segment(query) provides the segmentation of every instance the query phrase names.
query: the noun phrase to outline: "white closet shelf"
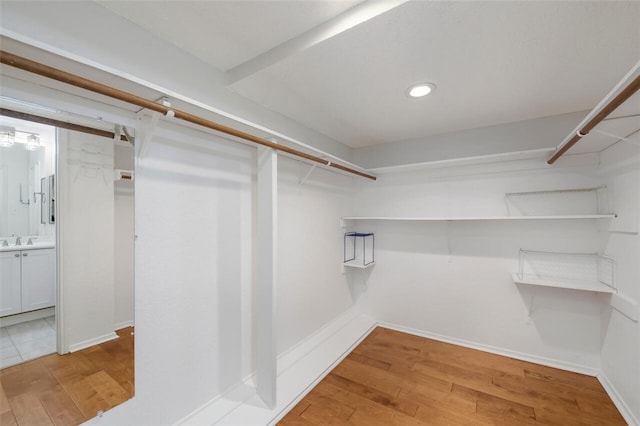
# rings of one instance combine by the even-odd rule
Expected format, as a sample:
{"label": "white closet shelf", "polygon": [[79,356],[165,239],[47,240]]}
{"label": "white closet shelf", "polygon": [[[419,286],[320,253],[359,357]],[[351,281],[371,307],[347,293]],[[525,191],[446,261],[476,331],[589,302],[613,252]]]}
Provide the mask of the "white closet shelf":
{"label": "white closet shelf", "polygon": [[518,272],[512,274],[513,283],[539,286],[560,288],[613,294],[617,292],[615,284],[615,260],[605,255],[597,253],[565,253],[520,249]]}
{"label": "white closet shelf", "polygon": [[353,261],[345,262],[344,261],[343,266],[348,267],[350,267],[362,269],[366,269],[375,265],[375,261],[365,265],[360,261],[352,260]]}
{"label": "white closet shelf", "polygon": [[351,220],[357,221],[360,220],[375,220],[398,221],[485,221],[492,220],[496,221],[507,220],[567,220],[590,219],[611,219],[618,216],[615,214],[586,214],[582,215],[561,215],[539,216],[490,216],[468,217],[396,217],[374,216],[348,216],[342,217],[342,221]]}
{"label": "white closet shelf", "polygon": [[559,288],[607,293],[613,294],[617,293],[616,289],[597,281],[562,281],[558,279],[541,278],[534,275],[529,275],[525,274],[521,275],[518,273],[512,273],[513,283],[540,286]]}

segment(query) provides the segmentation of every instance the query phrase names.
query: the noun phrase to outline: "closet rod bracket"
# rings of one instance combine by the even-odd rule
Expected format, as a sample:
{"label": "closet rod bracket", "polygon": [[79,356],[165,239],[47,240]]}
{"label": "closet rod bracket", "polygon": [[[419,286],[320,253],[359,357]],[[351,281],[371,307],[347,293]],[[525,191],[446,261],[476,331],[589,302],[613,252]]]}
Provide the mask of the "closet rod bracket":
{"label": "closet rod bracket", "polygon": [[[161,113],[153,111],[145,126],[143,122],[144,131],[143,136],[140,140],[139,146],[137,146],[137,158],[142,158],[146,153],[150,142],[156,130]],[[138,119],[142,122],[144,118],[141,114]]]}

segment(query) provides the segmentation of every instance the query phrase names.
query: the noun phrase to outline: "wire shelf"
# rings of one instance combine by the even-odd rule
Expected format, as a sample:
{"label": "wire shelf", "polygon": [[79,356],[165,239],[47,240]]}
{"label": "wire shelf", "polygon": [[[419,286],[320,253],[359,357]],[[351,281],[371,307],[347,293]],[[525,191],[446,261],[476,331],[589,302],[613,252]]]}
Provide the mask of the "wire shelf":
{"label": "wire shelf", "polygon": [[523,284],[591,291],[606,293],[617,293],[615,282],[615,261],[611,258],[598,253],[566,253],[526,250],[520,249],[518,273],[512,274],[514,282]]}

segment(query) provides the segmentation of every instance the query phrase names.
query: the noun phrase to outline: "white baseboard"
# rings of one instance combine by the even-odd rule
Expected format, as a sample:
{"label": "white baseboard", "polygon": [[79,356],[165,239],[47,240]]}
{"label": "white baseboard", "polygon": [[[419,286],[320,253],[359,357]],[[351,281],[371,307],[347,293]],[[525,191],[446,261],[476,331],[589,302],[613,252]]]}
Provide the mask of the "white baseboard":
{"label": "white baseboard", "polygon": [[591,376],[597,376],[599,369],[589,366],[552,359],[510,350],[460,339],[450,337],[434,333],[427,332],[393,324],[387,323],[378,323],[379,326],[410,334],[460,346],[500,355],[564,370],[570,371]]}
{"label": "white baseboard", "polygon": [[623,417],[626,422],[631,426],[640,426],[640,419],[637,418],[613,385],[602,371],[596,376],[599,381],[609,396],[612,400],[614,404]]}
{"label": "white baseboard", "polygon": [[69,345],[69,352],[74,352],[96,345],[112,340],[117,339],[119,336],[115,332],[111,332],[104,335],[89,339],[84,341]]}
{"label": "white baseboard", "polygon": [[262,425],[275,424],[300,400],[368,335],[376,326],[375,320],[352,309],[347,312],[294,347],[278,357],[277,400],[275,409],[268,409],[256,394],[251,382],[251,376],[220,396],[212,400],[181,420],[176,424],[193,426],[200,425]]}
{"label": "white baseboard", "polygon": [[132,320],[128,320],[130,321],[125,321],[118,323],[114,325],[114,329],[115,331],[128,327],[133,327],[134,325],[134,321]]}

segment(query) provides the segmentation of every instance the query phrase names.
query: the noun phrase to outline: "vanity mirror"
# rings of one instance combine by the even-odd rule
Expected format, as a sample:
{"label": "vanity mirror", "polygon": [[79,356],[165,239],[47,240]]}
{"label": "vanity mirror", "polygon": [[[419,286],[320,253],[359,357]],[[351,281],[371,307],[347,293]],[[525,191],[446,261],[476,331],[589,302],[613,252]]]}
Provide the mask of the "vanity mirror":
{"label": "vanity mirror", "polygon": [[40,236],[53,238],[53,228],[48,226],[49,202],[46,196],[47,179],[55,174],[55,128],[9,117],[0,116],[0,238],[23,236]]}

